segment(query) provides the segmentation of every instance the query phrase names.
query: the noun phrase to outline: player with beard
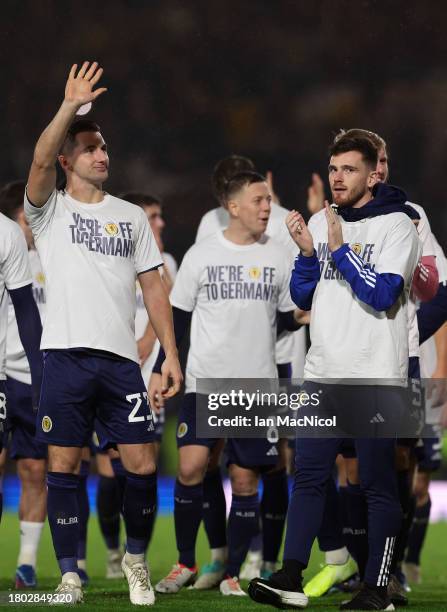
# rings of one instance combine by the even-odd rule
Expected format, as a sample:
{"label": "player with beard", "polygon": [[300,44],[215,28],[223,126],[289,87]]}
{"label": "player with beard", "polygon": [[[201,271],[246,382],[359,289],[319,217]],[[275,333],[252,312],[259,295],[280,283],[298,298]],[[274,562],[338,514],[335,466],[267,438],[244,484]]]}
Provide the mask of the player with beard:
{"label": "player with beard", "polygon": [[[406,202],[416,210],[420,218],[416,221],[418,234],[422,247],[422,257],[414,276],[409,304],[409,377],[420,381],[419,354],[419,336],[416,316],[417,302],[430,300],[436,294],[438,283],[435,242],[426,213],[422,207],[411,202]],[[358,563],[361,580],[365,570],[368,554],[367,517],[366,499],[360,488],[357,461],[351,446],[344,446],[344,464],[339,474],[339,493],[342,497],[342,508],[347,511],[343,521],[345,537],[348,547]],[[395,550],[390,568],[391,575],[388,590],[391,600],[397,605],[403,605],[408,601],[404,585],[404,577],[400,568],[414,512],[414,499],[412,493],[413,471],[410,458],[410,449],[415,443],[414,438],[399,441],[396,447],[396,462],[399,496],[403,512],[402,528],[396,543]],[[322,595],[333,585],[348,578],[350,564],[346,548],[333,549],[334,542],[342,543],[341,525],[337,521],[339,501],[333,487],[326,501],[327,507],[319,537],[319,543],[322,550],[326,551],[326,566],[305,585],[305,593],[316,598]],[[377,175],[380,182],[387,182],[389,177],[387,146],[383,138],[374,132],[361,129],[341,130],[334,140],[346,137],[368,138],[376,148],[378,154]],[[315,174],[309,192],[309,201],[314,209],[322,208],[324,201],[324,192],[321,179]],[[430,445],[424,440],[424,446]],[[432,440],[436,447],[436,440]]]}
{"label": "player with beard", "polygon": [[[288,217],[289,230],[300,249],[291,281],[291,293],[296,304],[306,310],[311,309],[311,347],[306,357],[305,385],[309,390],[325,388],[325,383],[315,384],[311,379],[361,379],[370,391],[362,397],[368,402],[367,408],[376,410],[376,400],[389,393],[393,384],[406,385],[408,370],[408,348],[407,307],[412,277],[420,256],[420,244],[411,218],[417,218],[415,211],[405,205],[406,197],[401,190],[376,183],[377,150],[368,139],[344,137],[330,147],[329,179],[333,198],[340,216],[336,215],[326,202],[325,210],[311,217],[308,228],[301,214],[293,210]],[[324,510],[326,488],[343,438],[297,438],[295,480],[289,509],[283,567],[268,580],[256,579],[250,583],[249,593],[254,600],[275,605],[306,607],[308,600],[302,589],[301,575],[308,562],[313,541],[319,532]],[[387,593],[388,567],[401,520],[394,463],[395,444],[392,439],[364,438],[355,442],[359,465],[361,485],[367,495],[369,518],[369,553],[364,585],[352,601],[342,605],[342,609],[392,609]],[[344,393],[353,401],[359,391],[354,384],[346,392],[343,385],[330,384],[328,402],[340,402]],[[370,383],[368,379],[392,379],[387,390]],[[363,405],[352,405],[352,410],[365,410]],[[321,408],[325,406],[324,393]],[[388,317],[391,308],[394,316]],[[355,252],[350,245],[357,245]]]}

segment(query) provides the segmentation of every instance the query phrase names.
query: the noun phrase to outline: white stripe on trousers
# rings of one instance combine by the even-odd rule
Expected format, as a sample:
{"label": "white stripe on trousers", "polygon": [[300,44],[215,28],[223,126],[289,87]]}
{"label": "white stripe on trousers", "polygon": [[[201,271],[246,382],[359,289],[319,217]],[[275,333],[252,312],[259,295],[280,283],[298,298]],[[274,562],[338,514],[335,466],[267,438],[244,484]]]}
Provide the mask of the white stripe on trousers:
{"label": "white stripe on trousers", "polygon": [[387,586],[388,580],[388,574],[392,558],[393,551],[396,538],[394,537],[387,537],[386,539],[384,552],[381,566],[377,583],[377,586]]}

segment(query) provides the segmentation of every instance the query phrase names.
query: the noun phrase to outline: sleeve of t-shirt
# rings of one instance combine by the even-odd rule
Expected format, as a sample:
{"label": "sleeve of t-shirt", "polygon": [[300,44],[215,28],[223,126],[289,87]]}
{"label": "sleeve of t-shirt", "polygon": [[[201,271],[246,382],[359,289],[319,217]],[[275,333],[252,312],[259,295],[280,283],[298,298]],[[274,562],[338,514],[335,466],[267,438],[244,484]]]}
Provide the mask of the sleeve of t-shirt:
{"label": "sleeve of t-shirt", "polygon": [[40,207],[34,206],[32,202],[28,198],[26,189],[25,191],[24,202],[24,207],[25,215],[31,228],[32,232],[36,237],[48,228],[53,218],[56,206],[57,198],[57,191],[55,188],[50,195],[46,203]]}
{"label": "sleeve of t-shirt", "polygon": [[1,237],[1,262],[0,260],[1,272],[7,289],[12,290],[17,289],[32,283],[32,275],[30,267],[27,246],[22,231],[18,225],[12,224],[10,230]]}
{"label": "sleeve of t-shirt", "polygon": [[411,220],[407,216],[401,215],[399,219],[394,222],[389,230],[381,252],[377,260],[375,271],[380,274],[386,273],[400,275],[404,281],[405,285],[410,282],[422,252],[422,246],[415,227]]}
{"label": "sleeve of t-shirt", "polygon": [[195,249],[193,247],[186,252],[177,274],[174,283],[170,296],[171,305],[188,312],[192,312],[195,306],[199,289],[200,266],[198,260],[195,256]]}
{"label": "sleeve of t-shirt", "polygon": [[435,250],[430,224],[427,216],[423,208],[420,206],[416,209],[420,217],[420,220],[417,226],[417,231],[420,240],[422,244],[422,257],[432,256],[436,256]]}
{"label": "sleeve of t-shirt", "polygon": [[138,209],[140,214],[139,224],[137,229],[138,233],[135,243],[135,253],[134,255],[135,267],[137,274],[140,274],[157,268],[164,264],[145,213],[142,209]]}
{"label": "sleeve of t-shirt", "polygon": [[292,267],[284,257],[284,263],[282,273],[281,283],[279,287],[278,308],[278,312],[288,312],[296,309],[296,307],[294,303],[291,298],[290,291],[290,280],[292,271]]}

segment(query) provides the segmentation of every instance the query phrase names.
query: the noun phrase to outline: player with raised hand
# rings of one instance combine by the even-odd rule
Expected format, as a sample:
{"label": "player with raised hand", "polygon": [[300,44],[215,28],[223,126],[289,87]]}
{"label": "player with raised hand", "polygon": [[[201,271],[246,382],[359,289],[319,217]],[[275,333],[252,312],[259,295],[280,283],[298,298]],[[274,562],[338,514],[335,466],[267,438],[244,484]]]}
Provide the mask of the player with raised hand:
{"label": "player with raised hand", "polygon": [[[227,182],[224,197],[230,220],[228,228],[217,232],[197,243],[187,252],[180,267],[171,295],[178,342],[191,321],[191,341],[186,371],[186,393],[178,419],[177,442],[179,450],[179,464],[174,496],[174,518],[179,559],[167,576],[155,586],[160,593],[175,593],[194,581],[196,575],[195,554],[196,537],[203,514],[203,482],[211,450],[219,441],[211,438],[198,438],[196,432],[196,394],[201,392],[196,385],[197,379],[230,378],[276,378],[275,345],[277,317],[282,319],[287,329],[298,329],[294,316],[298,314],[290,300],[288,289],[289,261],[287,250],[264,233],[268,223],[271,197],[264,177],[250,170],[233,175]],[[274,444],[265,439],[231,439],[226,442],[233,493],[228,525],[228,559],[220,588],[222,595],[243,596],[238,579],[240,569],[253,536],[259,532],[258,480],[261,471],[271,471],[277,463],[278,454]],[[150,386],[151,403],[159,404],[160,397],[158,368],[161,356],[155,366]],[[262,288],[267,281],[274,290],[270,297]]]}
{"label": "player with raised hand", "polygon": [[[371,395],[362,395],[375,411],[375,397],[382,392],[372,379],[391,379],[406,384],[408,363],[408,330],[407,307],[412,277],[418,262],[421,248],[412,219],[416,217],[416,212],[405,205],[406,195],[399,189],[377,184],[377,151],[368,139],[345,137],[333,144],[330,150],[329,177],[333,199],[338,211],[338,216],[328,204],[307,225],[300,213],[292,212],[288,218],[288,227],[301,252],[296,262],[291,281],[291,296],[300,308],[311,310],[311,347],[306,357],[305,387],[308,392],[324,389],[319,408],[324,410],[327,402],[354,402],[358,392],[355,382],[346,397],[344,385],[328,384],[328,379],[348,380],[362,378],[362,389],[371,388]],[[343,438],[297,438],[293,492],[289,508],[283,567],[268,580],[256,579],[250,583],[249,594],[256,601],[278,606],[306,607],[309,601],[302,588],[301,575],[308,562],[313,542],[319,531],[323,515],[326,490]],[[369,555],[364,585],[352,601],[342,605],[342,609],[380,610],[393,609],[387,596],[388,568],[395,539],[400,527],[401,516],[394,466],[394,443],[393,439],[364,438],[355,441],[361,480],[368,502]],[[355,403],[352,410],[362,410],[366,407]],[[394,316],[387,316],[391,308]]]}
{"label": "player with raised hand", "polygon": [[[145,385],[141,375],[134,333],[136,278],[140,282],[146,307],[156,333],[167,355],[163,367],[163,395],[171,396],[179,390],[182,379],[173,330],[171,308],[158,271],[162,261],[144,212],[136,206],[105,193],[102,186],[109,174],[107,147],[98,125],[88,120],[74,121],[77,110],[83,105],[95,100],[107,90],[103,87],[95,89],[103,72],[96,62],[84,62],[80,69],[71,67],[61,107],[36,144],[25,197],[25,210],[42,263],[47,282],[47,309],[42,341],[46,354],[41,399],[39,408],[37,438],[48,444],[48,515],[54,547],[62,576],[57,592],[70,594],[74,602],[82,601],[83,595],[77,570],[78,506],[76,495],[81,448],[90,441],[95,418],[101,424],[102,446],[117,446],[126,474],[123,514],[127,535],[126,551],[121,567],[128,580],[131,602],[140,605],[153,605],[154,597],[144,556],[156,501],[156,464],[153,444],[154,428]],[[58,160],[66,175],[68,185],[64,191],[56,191],[56,164]]]}

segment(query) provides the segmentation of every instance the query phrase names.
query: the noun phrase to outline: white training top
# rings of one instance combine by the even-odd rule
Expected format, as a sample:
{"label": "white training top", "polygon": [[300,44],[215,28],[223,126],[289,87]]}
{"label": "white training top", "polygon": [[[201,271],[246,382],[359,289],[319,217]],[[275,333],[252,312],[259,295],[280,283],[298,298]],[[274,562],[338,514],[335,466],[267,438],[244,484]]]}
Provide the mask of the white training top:
{"label": "white training top", "polygon": [[[420,220],[417,226],[417,231],[422,247],[422,257],[436,255],[434,245],[433,236],[427,216],[423,208],[419,205],[409,202],[405,202],[417,211],[420,217]],[[411,292],[408,307],[409,329],[409,357],[419,357],[419,334],[417,320],[418,301],[414,298]]]}
{"label": "white training top", "polygon": [[[7,376],[26,384],[31,385],[31,378],[30,367],[19,335],[14,308],[11,301],[9,301],[8,314],[6,369]],[[32,277],[34,299],[38,307],[42,323],[44,320],[46,298],[45,279],[38,254],[36,250],[32,249],[28,253]]]}
{"label": "white training top", "polygon": [[[136,340],[139,340],[144,334],[149,320],[144,302],[140,284],[137,279],[136,290],[136,301],[135,336]],[[152,371],[152,369],[158,355],[160,344],[158,338],[156,338],[152,352],[141,368],[143,379],[147,385]],[[172,255],[163,251],[162,256],[164,266],[159,268],[162,277],[165,265],[173,282],[177,273],[177,265],[176,261]]]}
{"label": "white training top", "polygon": [[47,307],[41,345],[42,349],[63,349],[79,347],[108,351],[139,363],[135,335],[136,294],[135,287],[137,275],[161,266],[162,260],[145,213],[140,207],[107,194],[99,204],[87,204],[77,201],[66,192],[54,190],[45,205],[40,208],[33,206],[25,195],[25,212],[31,227],[46,279],[47,297]]}
{"label": "white training top", "polygon": [[196,391],[196,378],[214,379],[231,378],[263,378],[276,379],[275,348],[277,311],[286,312],[296,309],[289,295],[289,264],[287,249],[266,235],[257,242],[250,245],[238,245],[230,241],[219,231],[191,247],[186,253],[177,275],[170,298],[173,306],[192,313],[191,335],[186,371],[186,393]]}
{"label": "white training top", "polygon": [[395,379],[397,384],[406,384],[408,368],[408,318],[407,309],[412,277],[420,256],[421,246],[414,224],[404,213],[395,213],[347,223],[341,218],[343,239],[361,259],[378,273],[392,273],[400,275],[404,280],[404,290],[396,303],[387,312],[378,312],[359,299],[335,267],[327,243],[327,223],[324,209],[311,217],[309,226],[321,268],[321,276],[313,297],[310,328],[311,346],[306,358],[304,378],[335,379]]}
{"label": "white training top", "polygon": [[434,234],[432,234],[432,238],[434,245],[435,252],[436,258],[436,265],[438,270],[439,276],[439,283],[447,283],[447,259],[443,250],[439,244]]}
{"label": "white training top", "polygon": [[[299,250],[291,238],[286,226],[285,221],[287,215],[290,211],[276,203],[272,202],[268,224],[266,229],[266,233],[277,241],[286,246],[290,253],[290,274],[293,267],[294,260]],[[218,231],[222,231],[228,227],[230,218],[227,210],[221,206],[208,211],[202,218],[197,231],[196,239],[196,243]],[[281,364],[291,362],[293,358],[296,349],[295,336],[295,332],[285,332],[282,336],[276,343],[276,363]]]}
{"label": "white training top", "polygon": [[6,347],[8,312],[8,294],[7,290],[14,290],[32,283],[32,279],[28,256],[28,251],[25,239],[19,225],[0,213],[0,380],[6,380]]}

